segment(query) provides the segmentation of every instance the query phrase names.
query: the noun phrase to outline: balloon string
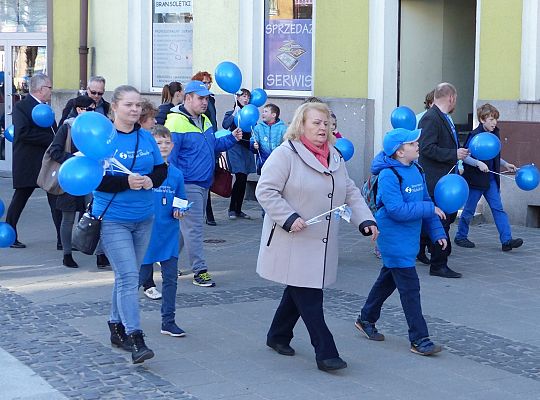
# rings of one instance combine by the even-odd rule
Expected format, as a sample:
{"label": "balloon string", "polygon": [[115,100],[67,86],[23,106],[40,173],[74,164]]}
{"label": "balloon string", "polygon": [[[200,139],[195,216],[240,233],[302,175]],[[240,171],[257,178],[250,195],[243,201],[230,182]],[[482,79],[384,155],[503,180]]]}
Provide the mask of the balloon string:
{"label": "balloon string", "polygon": [[449,173],[453,173],[452,172],[456,167],[456,165],[454,165],[449,171],[446,175],[451,174]]}
{"label": "balloon string", "polygon": [[502,176],[515,181],[515,178],[512,177],[501,173],[498,173],[494,171],[489,170],[489,172],[490,172],[497,175]]}
{"label": "balloon string", "polygon": [[109,163],[109,165],[113,171],[115,167],[117,172],[121,172],[130,175],[134,173],[131,171],[117,160],[113,157],[110,158],[105,160]]}

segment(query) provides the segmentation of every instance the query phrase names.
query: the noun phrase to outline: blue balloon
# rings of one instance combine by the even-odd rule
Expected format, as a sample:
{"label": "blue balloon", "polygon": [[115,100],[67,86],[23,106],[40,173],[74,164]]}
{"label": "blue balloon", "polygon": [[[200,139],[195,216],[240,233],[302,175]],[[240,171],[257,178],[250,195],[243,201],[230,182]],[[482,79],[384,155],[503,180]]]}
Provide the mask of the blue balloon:
{"label": "blue balloon", "polygon": [[6,128],[4,132],[4,136],[9,142],[13,142],[14,136],[14,125],[10,125],[10,126]]}
{"label": "blue balloon", "polygon": [[264,105],[267,99],[267,94],[264,89],[258,88],[256,89],[255,89],[251,92],[250,103],[257,107],[260,107]]}
{"label": "blue balloon", "polygon": [[79,115],[73,123],[71,132],[74,144],[87,157],[97,160],[105,159],[110,157],[115,153],[116,149],[117,132],[110,120],[100,113],[96,112],[87,112]]}
{"label": "blue balloon", "polygon": [[240,89],[242,81],[242,75],[240,70],[238,66],[233,63],[228,61],[224,61],[219,64],[216,68],[214,74],[216,82],[219,86],[222,89],[226,92],[234,94]]}
{"label": "blue balloon", "polygon": [[58,175],[58,180],[60,185],[64,191],[75,196],[82,196],[88,194],[98,187],[103,177],[103,167],[100,161],[84,156],[75,156],[65,161],[60,167]]}
{"label": "blue balloon", "polygon": [[15,230],[12,227],[12,226],[4,222],[0,222],[0,248],[5,248],[10,246],[15,242],[16,236]]}
{"label": "blue balloon", "polygon": [[391,124],[394,129],[399,128],[403,128],[409,130],[416,130],[416,116],[413,110],[406,106],[400,106],[395,108],[391,115]]}
{"label": "blue balloon", "polygon": [[538,168],[533,164],[520,167],[516,174],[515,180],[518,187],[523,190],[528,191],[534,190],[539,184],[540,180],[540,174]]}
{"label": "blue balloon", "polygon": [[238,125],[242,131],[246,132],[250,132],[257,123],[259,118],[259,111],[257,107],[252,104],[248,104],[239,111],[237,119],[239,123]]}
{"label": "blue balloon", "polygon": [[440,178],[435,187],[434,196],[436,205],[446,213],[452,213],[456,212],[463,207],[467,200],[469,193],[469,188],[467,183],[464,178],[457,174],[449,174]]}
{"label": "blue balloon", "polygon": [[500,153],[501,145],[500,141],[498,137],[492,133],[488,132],[481,132],[473,137],[469,144],[469,149],[473,157],[479,160],[490,160],[496,157]]}
{"label": "blue balloon", "polygon": [[340,152],[342,155],[345,161],[347,161],[351,159],[354,153],[354,147],[353,143],[349,140],[345,138],[338,138],[336,141],[335,146]]}
{"label": "blue balloon", "polygon": [[51,107],[47,104],[37,104],[33,109],[31,114],[33,120],[35,124],[41,127],[46,128],[51,127],[55,121],[55,116],[54,112]]}
{"label": "blue balloon", "polygon": [[3,215],[5,210],[5,206],[2,200],[0,198],[0,219]]}
{"label": "blue balloon", "polygon": [[231,131],[224,129],[223,129],[216,131],[214,134],[215,138],[219,138],[224,137],[232,133],[231,132]]}

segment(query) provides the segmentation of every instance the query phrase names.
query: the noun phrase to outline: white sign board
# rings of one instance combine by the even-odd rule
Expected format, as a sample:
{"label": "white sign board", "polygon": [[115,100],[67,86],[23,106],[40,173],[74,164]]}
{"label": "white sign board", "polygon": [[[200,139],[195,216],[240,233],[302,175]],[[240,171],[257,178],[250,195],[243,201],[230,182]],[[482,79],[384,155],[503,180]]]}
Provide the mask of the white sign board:
{"label": "white sign board", "polygon": [[190,81],[192,74],[193,25],[192,23],[173,24],[167,23],[153,23],[153,35],[152,86],[155,87],[161,87],[173,81],[177,81],[183,83]]}

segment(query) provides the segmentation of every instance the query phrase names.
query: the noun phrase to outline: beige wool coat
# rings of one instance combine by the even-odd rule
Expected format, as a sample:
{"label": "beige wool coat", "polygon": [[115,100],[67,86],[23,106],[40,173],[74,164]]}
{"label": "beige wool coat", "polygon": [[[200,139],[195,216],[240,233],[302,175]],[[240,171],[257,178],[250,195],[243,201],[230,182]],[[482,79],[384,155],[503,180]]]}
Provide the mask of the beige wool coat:
{"label": "beige wool coat", "polygon": [[321,222],[311,225],[299,232],[292,233],[282,227],[290,227],[298,215],[306,221],[324,212],[346,203],[352,210],[351,223],[358,227],[375,225],[374,218],[359,190],[349,176],[343,159],[340,154],[334,147],[330,146],[329,168],[324,167],[300,141],[286,141],[273,152],[265,163],[256,190],[256,197],[266,213],[264,218],[257,267],[257,273],[265,279],[293,286],[313,288],[322,288],[336,282],[338,259],[338,232],[340,220],[328,214]]}

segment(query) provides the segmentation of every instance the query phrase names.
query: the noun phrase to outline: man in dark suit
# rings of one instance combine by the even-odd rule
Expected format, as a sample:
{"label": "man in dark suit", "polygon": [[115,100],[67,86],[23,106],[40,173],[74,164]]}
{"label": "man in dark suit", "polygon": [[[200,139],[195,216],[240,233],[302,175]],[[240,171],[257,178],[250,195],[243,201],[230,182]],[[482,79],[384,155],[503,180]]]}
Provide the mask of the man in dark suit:
{"label": "man in dark suit", "polygon": [[[422,130],[419,142],[419,149],[420,153],[419,162],[425,172],[428,191],[434,202],[434,188],[439,179],[450,172],[457,173],[457,162],[467,157],[469,153],[467,149],[460,147],[457,131],[452,120],[449,115],[454,111],[457,100],[457,92],[454,86],[449,83],[441,83],[435,88],[433,106],[425,113],[418,125]],[[460,278],[461,274],[450,269],[447,264],[451,249],[450,240],[445,250],[437,243],[431,245],[431,258],[430,275],[448,278]],[[441,221],[448,237],[450,225],[455,221],[457,213],[447,214],[446,220]]]}
{"label": "man in dark suit", "polygon": [[[103,99],[103,95],[105,91],[105,86],[106,82],[104,77],[100,76],[94,76],[89,79],[86,91],[86,95],[93,99],[96,104],[95,112],[98,112],[106,116],[108,116],[110,108],[110,103]],[[74,108],[74,104],[75,98],[72,98],[67,102],[65,107],[62,112],[62,116],[58,126],[61,126],[66,119],[69,118],[71,113],[73,113],[73,117],[77,115]]]}
{"label": "man in dark suit", "polygon": [[[45,151],[52,141],[57,127],[55,122],[50,128],[42,128],[35,124],[32,118],[32,111],[35,106],[41,103],[46,103],[50,101],[52,92],[52,85],[48,76],[42,73],[33,75],[30,81],[30,93],[15,105],[12,116],[14,128],[13,152],[12,169],[14,194],[7,211],[6,220],[15,230],[21,214],[27,202],[37,185],[37,180]],[[61,218],[61,212],[55,208],[57,196],[46,193],[57,233],[57,249],[61,244],[59,233]],[[27,247],[16,238],[16,242],[10,247],[15,248],[22,248]]]}

